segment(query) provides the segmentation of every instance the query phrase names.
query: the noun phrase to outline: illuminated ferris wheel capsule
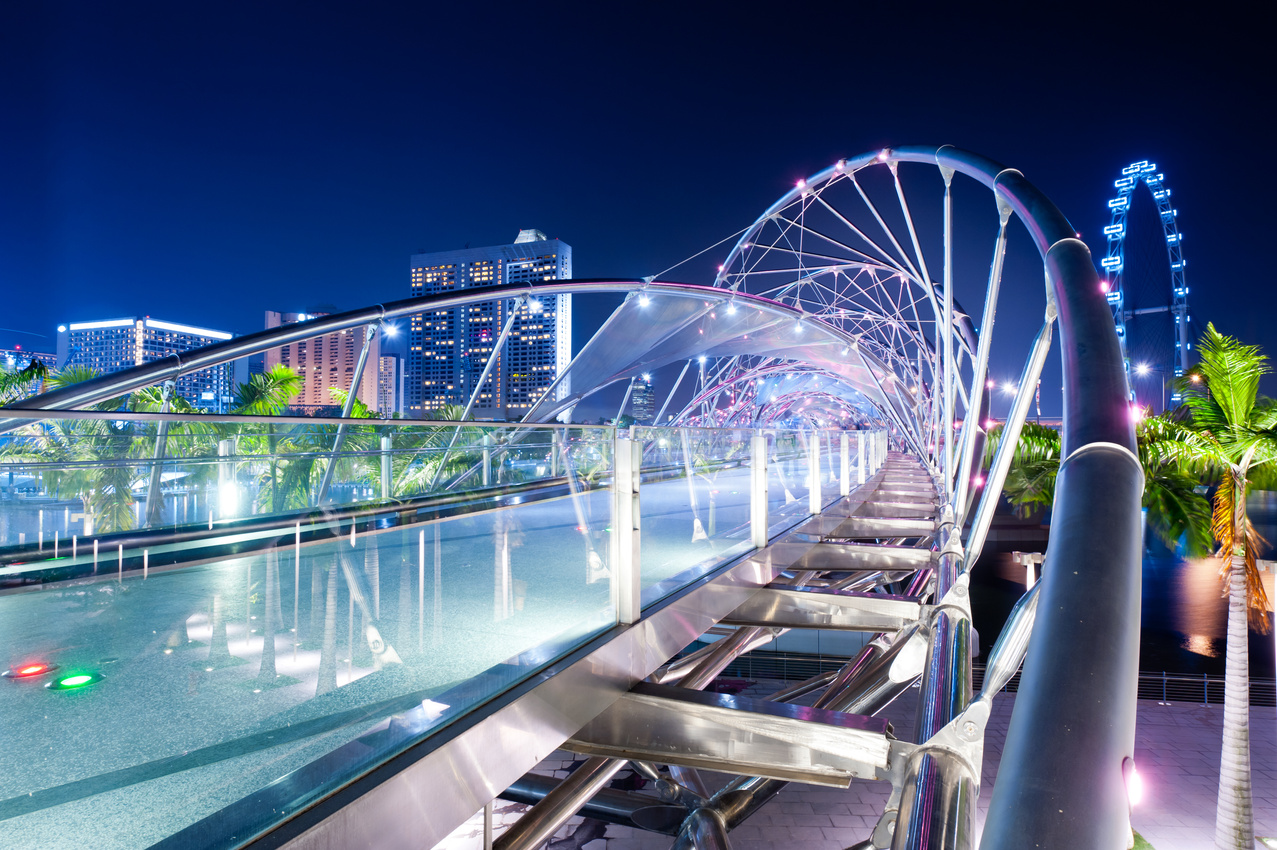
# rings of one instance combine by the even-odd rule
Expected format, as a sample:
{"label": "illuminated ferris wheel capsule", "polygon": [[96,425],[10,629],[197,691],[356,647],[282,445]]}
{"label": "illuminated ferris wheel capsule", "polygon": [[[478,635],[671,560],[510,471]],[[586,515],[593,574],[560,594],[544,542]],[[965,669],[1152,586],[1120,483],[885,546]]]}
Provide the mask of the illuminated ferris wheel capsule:
{"label": "illuminated ferris wheel capsule", "polygon": [[[1107,203],[1111,213],[1111,223],[1102,230],[1107,240],[1107,254],[1100,262],[1107,289],[1107,296],[1126,361],[1128,378],[1131,372],[1130,351],[1126,325],[1138,314],[1169,312],[1175,324],[1173,361],[1175,377],[1182,376],[1188,367],[1191,345],[1188,332],[1189,315],[1182,249],[1182,236],[1177,227],[1177,210],[1170,204],[1171,190],[1166,187],[1163,173],[1159,172],[1155,163],[1140,160],[1122,169],[1122,176],[1113,183],[1119,194]],[[1136,185],[1146,185],[1157,207],[1167,250],[1171,279],[1171,297],[1168,305],[1133,309],[1127,302],[1127,293],[1122,283],[1125,264],[1124,246],[1127,229],[1127,219]],[[1179,393],[1172,390],[1171,401],[1174,405],[1180,401]]]}

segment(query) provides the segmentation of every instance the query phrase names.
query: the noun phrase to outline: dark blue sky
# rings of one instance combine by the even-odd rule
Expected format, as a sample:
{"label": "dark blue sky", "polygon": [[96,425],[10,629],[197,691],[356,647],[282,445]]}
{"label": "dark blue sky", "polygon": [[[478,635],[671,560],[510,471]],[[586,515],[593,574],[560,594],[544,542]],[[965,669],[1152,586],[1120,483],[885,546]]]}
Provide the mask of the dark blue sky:
{"label": "dark blue sky", "polygon": [[[520,227],[536,227],[573,245],[577,277],[636,276],[658,272],[746,225],[797,179],[843,157],[889,144],[951,143],[1016,166],[1051,196],[1099,253],[1113,178],[1134,158],[1158,161],[1180,209],[1193,317],[1277,352],[1267,241],[1277,226],[1264,155],[1272,135],[1273,80],[1259,22],[1243,16],[1178,18],[1071,6],[1054,19],[1021,5],[979,16],[895,4],[865,13],[857,6],[650,4],[509,4],[440,11],[435,4],[183,3],[10,3],[0,7],[0,344],[51,348],[58,322],[139,313],[244,332],[259,329],[264,309],[349,308],[407,296],[409,253],[510,241]],[[702,283],[721,251],[673,276]],[[1041,315],[1005,317],[1035,327]]]}

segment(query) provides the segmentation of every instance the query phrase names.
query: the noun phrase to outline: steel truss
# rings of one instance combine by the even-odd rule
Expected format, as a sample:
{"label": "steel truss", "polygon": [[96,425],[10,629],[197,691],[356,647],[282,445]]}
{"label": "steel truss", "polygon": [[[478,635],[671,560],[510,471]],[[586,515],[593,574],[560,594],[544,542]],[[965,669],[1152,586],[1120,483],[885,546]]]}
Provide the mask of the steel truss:
{"label": "steel truss", "polygon": [[[1101,283],[1105,289],[1119,339],[1122,344],[1128,378],[1131,368],[1127,345],[1128,323],[1138,315],[1169,311],[1174,318],[1175,336],[1173,359],[1175,376],[1182,376],[1189,366],[1191,344],[1189,336],[1188,289],[1185,280],[1185,262],[1182,252],[1182,236],[1177,225],[1178,210],[1171,205],[1171,191],[1165,184],[1164,174],[1157,169],[1157,164],[1140,160],[1122,169],[1122,176],[1113,183],[1119,195],[1108,202],[1112,222],[1103,229],[1107,242],[1107,252],[1100,264],[1108,279]],[[1158,209],[1158,214],[1166,244],[1171,280],[1171,298],[1168,306],[1132,310],[1127,307],[1123,282],[1125,267],[1124,249],[1129,209],[1135,187],[1141,184],[1146,185]],[[1180,400],[1179,391],[1172,389],[1170,402],[1177,405]]]}

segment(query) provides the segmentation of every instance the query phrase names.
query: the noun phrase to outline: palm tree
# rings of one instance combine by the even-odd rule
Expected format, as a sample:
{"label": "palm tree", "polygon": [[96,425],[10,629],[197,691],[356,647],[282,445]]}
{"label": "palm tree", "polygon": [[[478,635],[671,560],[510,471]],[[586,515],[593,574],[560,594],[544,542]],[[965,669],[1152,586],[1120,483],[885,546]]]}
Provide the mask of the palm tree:
{"label": "palm tree", "polygon": [[1255,562],[1261,540],[1246,515],[1246,498],[1251,472],[1270,473],[1277,458],[1277,403],[1258,396],[1259,379],[1268,372],[1267,359],[1257,346],[1248,346],[1218,332],[1211,324],[1199,342],[1200,362],[1178,384],[1191,418],[1183,423],[1171,422],[1150,448],[1159,456],[1186,463],[1221,478],[1214,497],[1212,532],[1220,544],[1221,573],[1229,603],[1226,660],[1224,720],[1215,844],[1221,850],[1249,850],[1254,844],[1249,735],[1248,624],[1253,623],[1263,633],[1267,600]]}
{"label": "palm tree", "polygon": [[[1146,481],[1141,502],[1147,513],[1148,528],[1172,549],[1182,540],[1185,554],[1191,557],[1205,556],[1211,549],[1211,518],[1209,502],[1196,490],[1200,482],[1191,467],[1154,449],[1176,425],[1170,414],[1141,418],[1136,428],[1138,452]],[[1025,421],[1004,487],[1004,492],[1023,517],[1037,508],[1048,508],[1052,505],[1061,456],[1061,435],[1056,429]],[[989,466],[1000,442],[1002,425],[991,430],[986,443],[984,465]]]}
{"label": "palm tree", "polygon": [[[135,526],[133,486],[136,477],[133,463],[128,463],[134,451],[134,430],[131,424],[102,420],[41,420],[19,428],[0,448],[0,460],[15,464],[32,463],[47,464],[42,474],[46,491],[73,494],[82,500],[87,518],[84,533],[127,530]],[[82,365],[73,365],[55,373],[45,373],[45,387],[57,389],[97,377],[98,371]],[[90,410],[113,411],[123,408],[125,398],[108,399],[91,406]]]}
{"label": "palm tree", "polygon": [[[269,370],[252,376],[248,382],[238,384],[235,389],[231,413],[238,415],[277,416],[285,413],[291,400],[301,393],[303,381],[300,375],[287,365],[277,364]],[[281,439],[275,425],[268,425],[265,437],[265,447],[268,457],[268,467],[260,482],[259,493],[263,508],[272,513],[282,513],[287,501],[288,491],[280,486],[280,463],[279,452]],[[260,445],[260,434],[250,439]],[[240,435],[241,440],[248,435]]]}
{"label": "palm tree", "polygon": [[23,369],[10,370],[0,365],[0,406],[6,405],[13,401],[19,400],[25,397],[33,382],[46,380],[49,374],[49,369],[45,364],[37,360],[32,359]]}

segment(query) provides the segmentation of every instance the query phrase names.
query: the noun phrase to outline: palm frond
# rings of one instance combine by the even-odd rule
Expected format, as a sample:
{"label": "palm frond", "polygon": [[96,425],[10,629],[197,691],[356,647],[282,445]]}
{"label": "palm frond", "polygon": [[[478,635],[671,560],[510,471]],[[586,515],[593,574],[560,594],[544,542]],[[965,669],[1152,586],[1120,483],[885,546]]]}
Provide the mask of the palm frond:
{"label": "palm frond", "polygon": [[299,374],[286,365],[278,364],[266,372],[252,376],[248,382],[236,385],[232,413],[247,415],[280,415],[285,411],[293,398],[300,394],[303,382]]}
{"label": "palm frond", "polygon": [[[1243,508],[1247,483],[1230,470],[1225,473],[1223,481],[1216,491],[1213,507],[1211,529],[1215,539],[1221,544],[1216,556],[1220,559],[1220,573],[1226,595],[1233,556],[1242,556],[1244,563],[1248,617],[1251,627],[1264,635],[1268,629],[1265,613],[1268,606],[1267,595],[1258,571],[1257,556],[1267,542],[1256,530]],[[1237,510],[1239,499],[1243,500],[1242,510]]]}
{"label": "palm frond", "polygon": [[[1231,337],[1222,334],[1210,323],[1199,342],[1200,363],[1199,368],[1206,395],[1217,404],[1229,426],[1236,428],[1250,425],[1252,411],[1255,406],[1260,378],[1269,371],[1267,359],[1258,346],[1246,345]],[[1197,414],[1197,409],[1192,403],[1202,400],[1203,394],[1196,394],[1184,400]]]}
{"label": "palm frond", "polygon": [[44,382],[47,378],[50,370],[45,364],[37,360],[31,360],[26,367],[16,370],[10,370],[0,367],[0,406],[24,397],[31,386],[35,381]]}

